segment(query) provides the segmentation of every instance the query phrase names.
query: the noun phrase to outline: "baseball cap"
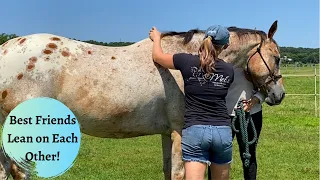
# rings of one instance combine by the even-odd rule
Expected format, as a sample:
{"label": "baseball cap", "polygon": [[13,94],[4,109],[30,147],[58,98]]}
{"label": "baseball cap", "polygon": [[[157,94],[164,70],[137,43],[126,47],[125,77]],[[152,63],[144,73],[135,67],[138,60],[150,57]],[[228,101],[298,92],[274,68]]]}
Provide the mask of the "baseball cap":
{"label": "baseball cap", "polygon": [[224,45],[229,43],[229,40],[230,34],[227,28],[224,27],[220,25],[212,25],[214,26],[210,26],[205,32],[205,36],[204,39],[211,35],[212,39],[212,42],[215,44],[220,45]]}

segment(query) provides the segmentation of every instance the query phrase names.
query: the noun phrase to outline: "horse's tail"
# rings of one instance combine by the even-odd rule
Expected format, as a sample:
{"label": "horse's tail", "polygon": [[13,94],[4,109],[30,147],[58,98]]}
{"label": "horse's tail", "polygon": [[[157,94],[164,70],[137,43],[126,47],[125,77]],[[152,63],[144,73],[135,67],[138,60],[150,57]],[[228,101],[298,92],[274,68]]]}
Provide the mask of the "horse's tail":
{"label": "horse's tail", "polygon": [[0,125],[3,125],[5,121],[5,119],[8,114],[4,111],[3,107],[4,101],[8,94],[7,90],[0,90]]}

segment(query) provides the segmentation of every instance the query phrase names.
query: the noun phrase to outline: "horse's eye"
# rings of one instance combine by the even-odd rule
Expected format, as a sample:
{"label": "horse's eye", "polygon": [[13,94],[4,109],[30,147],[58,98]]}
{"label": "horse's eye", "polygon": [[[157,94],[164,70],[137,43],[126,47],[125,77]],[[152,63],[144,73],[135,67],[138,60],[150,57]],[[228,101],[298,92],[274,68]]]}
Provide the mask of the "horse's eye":
{"label": "horse's eye", "polygon": [[280,62],[280,57],[276,56],[274,56],[275,60],[277,63]]}

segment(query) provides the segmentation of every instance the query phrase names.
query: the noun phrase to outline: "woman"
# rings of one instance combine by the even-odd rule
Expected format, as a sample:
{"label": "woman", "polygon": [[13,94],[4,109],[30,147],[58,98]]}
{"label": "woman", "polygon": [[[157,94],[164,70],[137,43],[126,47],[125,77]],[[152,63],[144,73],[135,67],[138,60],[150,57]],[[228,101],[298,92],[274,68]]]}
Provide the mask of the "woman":
{"label": "woman", "polygon": [[221,26],[210,26],[207,30],[203,41],[199,49],[199,55],[193,55],[184,53],[174,54],[164,54],[161,47],[160,36],[160,32],[155,28],[151,29],[149,35],[153,43],[152,56],[155,62],[166,68],[175,69],[180,70],[184,80],[185,103],[184,126],[182,132],[182,154],[186,172],[186,180],[197,179],[204,179],[206,167],[210,166],[213,175],[213,179],[229,179],[229,174],[230,164],[232,160],[232,139],[231,120],[228,114],[225,99],[228,89],[233,81],[234,73],[232,64],[223,61],[217,57],[222,50],[228,46],[230,34],[228,30]]}

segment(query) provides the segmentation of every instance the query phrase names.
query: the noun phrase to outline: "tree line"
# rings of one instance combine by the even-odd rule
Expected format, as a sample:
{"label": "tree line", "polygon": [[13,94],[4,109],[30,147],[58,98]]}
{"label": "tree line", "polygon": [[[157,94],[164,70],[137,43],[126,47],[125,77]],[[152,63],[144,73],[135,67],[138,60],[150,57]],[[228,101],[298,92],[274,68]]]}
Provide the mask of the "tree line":
{"label": "tree line", "polygon": [[[306,48],[298,47],[300,48],[290,47],[280,47],[280,51],[282,59],[282,63],[299,63],[310,64],[308,63],[314,64],[318,64],[319,62],[319,48]],[[87,40],[81,42],[86,42],[92,44],[106,46],[112,46],[114,47],[125,46],[133,44],[135,42],[108,42],[110,43],[105,42],[101,42],[93,40]],[[11,39],[18,37],[16,34],[9,34],[3,33],[1,34],[0,35],[0,45]],[[74,40],[78,40],[73,38],[72,38]]]}

